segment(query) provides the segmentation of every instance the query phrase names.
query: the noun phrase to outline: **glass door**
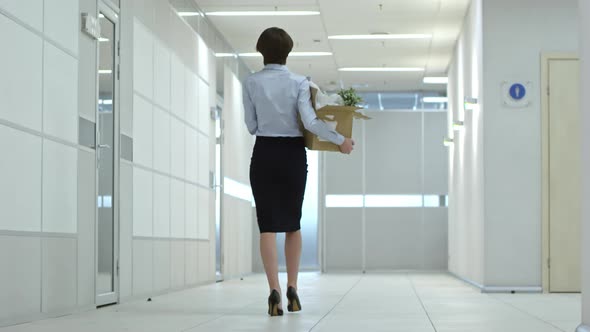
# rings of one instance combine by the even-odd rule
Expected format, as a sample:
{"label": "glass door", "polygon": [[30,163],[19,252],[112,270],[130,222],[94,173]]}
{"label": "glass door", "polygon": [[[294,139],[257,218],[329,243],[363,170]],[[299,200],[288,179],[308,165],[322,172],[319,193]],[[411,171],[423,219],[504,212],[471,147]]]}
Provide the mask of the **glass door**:
{"label": "glass door", "polygon": [[223,280],[223,261],[222,230],[222,210],[223,212],[222,204],[223,184],[222,163],[223,131],[222,108],[218,106],[216,110],[217,113],[215,117],[216,150],[215,183],[214,182],[216,197],[216,275],[216,281],[219,282]]}
{"label": "glass door", "polygon": [[118,196],[117,187],[118,151],[118,127],[118,66],[118,15],[106,6],[101,6],[99,17],[101,36],[98,41],[98,66],[97,70],[98,84],[97,127],[96,144],[97,172],[96,257],[96,305],[99,306],[118,302]]}

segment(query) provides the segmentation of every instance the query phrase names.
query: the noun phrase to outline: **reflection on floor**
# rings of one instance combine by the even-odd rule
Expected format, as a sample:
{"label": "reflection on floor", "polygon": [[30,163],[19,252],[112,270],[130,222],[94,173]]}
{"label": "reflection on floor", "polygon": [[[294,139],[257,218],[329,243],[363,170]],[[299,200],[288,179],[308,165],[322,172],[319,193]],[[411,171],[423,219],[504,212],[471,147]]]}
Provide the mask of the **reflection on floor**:
{"label": "reflection on floor", "polygon": [[266,315],[266,299],[267,291],[264,277],[260,275],[246,277],[243,281],[237,280],[215,284],[153,298],[152,302],[140,301],[69,316],[0,329],[0,332],[35,331],[143,331],[192,331],[311,331],[366,332],[370,331],[409,332],[541,332],[574,331],[580,320],[580,296],[567,294],[487,295],[446,274],[384,274],[348,275],[307,273],[302,274],[299,287],[303,311],[295,314],[285,312],[285,316],[272,318]]}

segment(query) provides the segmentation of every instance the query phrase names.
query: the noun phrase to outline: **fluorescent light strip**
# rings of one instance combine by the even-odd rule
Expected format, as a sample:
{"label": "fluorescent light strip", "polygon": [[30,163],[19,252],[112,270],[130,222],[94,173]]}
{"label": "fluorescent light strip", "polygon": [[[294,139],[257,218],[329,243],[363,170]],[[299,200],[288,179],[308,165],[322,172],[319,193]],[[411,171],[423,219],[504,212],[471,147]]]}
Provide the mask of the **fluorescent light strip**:
{"label": "fluorescent light strip", "polygon": [[[445,207],[447,206],[446,201],[446,195],[424,195],[424,207]],[[441,199],[442,197],[442,201],[441,203]]]}
{"label": "fluorescent light strip", "polygon": [[208,16],[312,16],[321,14],[317,11],[215,11],[211,12],[204,13]]}
{"label": "fluorescent light strip", "polygon": [[288,55],[290,56],[298,57],[317,56],[329,56],[334,55],[330,52],[293,52]]}
{"label": "fluorescent light strip", "polygon": [[234,53],[216,53],[215,56],[218,57],[237,57],[238,55]]}
{"label": "fluorescent light strip", "polygon": [[423,199],[422,195],[365,195],[365,207],[423,207]]}
{"label": "fluorescent light strip", "polygon": [[396,40],[403,39],[428,39],[432,38],[432,35],[426,34],[370,34],[368,35],[336,35],[328,36],[328,39],[337,40],[393,40],[398,39]]}
{"label": "fluorescent light strip", "polygon": [[98,37],[98,41],[101,42],[107,42],[110,40],[107,38],[100,37],[99,39]]}
{"label": "fluorescent light strip", "polygon": [[98,73],[101,74],[112,74],[112,70],[98,70]]}
{"label": "fluorescent light strip", "polygon": [[241,57],[262,57],[262,54],[258,53],[239,53],[238,56]]}
{"label": "fluorescent light strip", "polygon": [[448,97],[424,97],[423,100],[424,103],[448,103]]}
{"label": "fluorescent light strip", "polygon": [[[322,56],[330,56],[333,54],[330,52],[292,52],[288,55],[291,57],[303,57]],[[262,57],[262,54],[261,54],[257,52],[253,53],[239,53],[238,55],[241,57]]]}
{"label": "fluorescent light strip", "polygon": [[364,199],[363,195],[326,195],[325,202],[326,207],[335,208],[356,208],[364,206]]}
{"label": "fluorescent light strip", "polygon": [[424,78],[423,82],[426,84],[448,84],[448,77],[424,77]]}
{"label": "fluorescent light strip", "polygon": [[347,67],[343,68],[339,68],[338,70],[344,72],[420,72],[424,71],[424,68],[401,67]]}
{"label": "fluorescent light strip", "polygon": [[439,207],[440,207],[440,195],[326,195],[325,206],[328,208],[403,208]]}
{"label": "fluorescent light strip", "polygon": [[200,16],[204,17],[204,14],[199,12],[178,12],[178,15],[182,17],[189,17]]}

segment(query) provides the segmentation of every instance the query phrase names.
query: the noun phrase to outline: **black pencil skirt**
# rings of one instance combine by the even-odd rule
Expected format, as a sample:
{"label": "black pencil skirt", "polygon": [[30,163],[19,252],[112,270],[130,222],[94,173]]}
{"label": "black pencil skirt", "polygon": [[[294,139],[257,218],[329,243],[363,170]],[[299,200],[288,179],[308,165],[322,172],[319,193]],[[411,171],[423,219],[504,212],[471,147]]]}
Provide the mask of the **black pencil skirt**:
{"label": "black pencil skirt", "polygon": [[258,225],[261,233],[278,233],[299,231],[300,227],[300,221],[302,214],[302,207],[307,178],[307,157],[303,137],[257,137],[251,160],[250,171],[250,179],[252,190],[256,205]]}

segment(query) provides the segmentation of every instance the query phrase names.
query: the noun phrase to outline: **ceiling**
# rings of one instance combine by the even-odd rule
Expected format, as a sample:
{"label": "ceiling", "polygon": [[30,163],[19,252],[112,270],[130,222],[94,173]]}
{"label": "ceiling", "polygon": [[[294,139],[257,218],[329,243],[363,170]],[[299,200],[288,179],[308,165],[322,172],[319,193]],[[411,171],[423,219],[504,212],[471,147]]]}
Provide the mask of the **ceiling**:
{"label": "ceiling", "polygon": [[[295,40],[294,52],[332,52],[333,56],[311,57],[290,57],[287,64],[292,71],[308,76],[326,90],[332,90],[342,87],[347,88],[352,86],[361,91],[446,91],[445,85],[427,85],[422,83],[423,76],[445,76],[470,0],[267,0],[196,0],[197,5],[204,11],[269,10],[317,10],[322,14],[315,16],[281,17],[232,17],[208,16],[212,22],[238,53],[255,52],[255,44],[261,32],[268,27],[276,26],[285,29]],[[433,39],[411,40],[328,40],[328,35],[384,33],[396,34],[431,34]],[[375,73],[359,72],[339,72],[337,68],[346,67],[416,67],[425,68],[424,72],[403,73],[379,72]],[[262,57],[242,58],[252,70],[262,69]]]}

